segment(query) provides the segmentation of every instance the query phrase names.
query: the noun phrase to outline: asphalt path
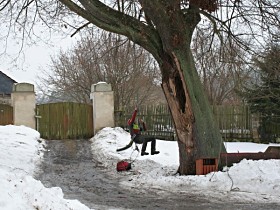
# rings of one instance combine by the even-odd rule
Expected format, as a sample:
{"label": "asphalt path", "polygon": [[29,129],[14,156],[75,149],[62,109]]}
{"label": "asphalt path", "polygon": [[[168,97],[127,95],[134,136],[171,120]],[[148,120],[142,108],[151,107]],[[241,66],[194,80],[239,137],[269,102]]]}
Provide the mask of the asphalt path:
{"label": "asphalt path", "polygon": [[174,210],[246,210],[263,210],[280,209],[280,204],[274,203],[267,204],[253,203],[231,202],[224,200],[210,200],[205,197],[197,196],[183,192],[176,193],[157,189],[146,189],[132,188],[128,189],[120,185],[121,181],[127,178],[126,172],[116,173],[112,174],[109,169],[105,167],[101,162],[94,157],[91,148],[91,142],[88,140],[48,140],[43,160],[36,178],[42,182],[47,187],[60,187],[63,191],[65,199],[76,199],[90,208],[98,210],[119,209],[148,209],[155,210],[159,209]]}

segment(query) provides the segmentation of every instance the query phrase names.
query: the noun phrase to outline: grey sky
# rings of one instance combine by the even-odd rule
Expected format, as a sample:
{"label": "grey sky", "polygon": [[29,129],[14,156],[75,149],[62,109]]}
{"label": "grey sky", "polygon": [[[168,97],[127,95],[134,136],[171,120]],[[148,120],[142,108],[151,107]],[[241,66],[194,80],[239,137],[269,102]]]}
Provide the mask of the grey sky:
{"label": "grey sky", "polygon": [[[21,40],[18,40],[10,38],[7,43],[6,40],[0,40],[1,55],[0,56],[0,70],[18,82],[26,82],[30,83],[35,84],[36,78],[41,75],[41,69],[48,70],[48,64],[50,61],[50,57],[58,54],[61,48],[63,51],[68,49],[75,44],[77,38],[71,38],[70,35],[57,35],[51,37],[49,43],[44,43],[43,41],[39,41],[34,44],[30,46],[24,46],[24,47],[21,53],[19,44]],[[6,53],[2,54],[4,50]]]}

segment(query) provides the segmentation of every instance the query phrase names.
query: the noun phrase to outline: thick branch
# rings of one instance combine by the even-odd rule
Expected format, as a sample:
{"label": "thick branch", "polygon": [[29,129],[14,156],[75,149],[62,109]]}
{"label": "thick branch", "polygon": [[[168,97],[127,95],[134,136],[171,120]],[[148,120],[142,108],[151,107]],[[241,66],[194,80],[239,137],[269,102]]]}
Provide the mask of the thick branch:
{"label": "thick branch", "polygon": [[156,31],[151,27],[142,23],[138,20],[132,17],[121,12],[116,11],[108,6],[97,0],[88,1],[84,0],[78,0],[82,5],[82,7],[70,0],[58,0],[72,11],[95,25],[100,28],[114,33],[121,34],[127,37],[134,42],[138,44],[144,48],[152,54],[157,59],[159,58],[158,55],[161,50],[161,43],[158,35]]}

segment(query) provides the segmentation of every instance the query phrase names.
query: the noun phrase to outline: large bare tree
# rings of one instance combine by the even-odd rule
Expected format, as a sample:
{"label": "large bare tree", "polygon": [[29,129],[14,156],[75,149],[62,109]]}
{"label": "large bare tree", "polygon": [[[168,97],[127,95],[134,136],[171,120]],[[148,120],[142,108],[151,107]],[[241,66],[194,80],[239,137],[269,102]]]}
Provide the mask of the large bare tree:
{"label": "large bare tree", "polygon": [[[178,138],[180,166],[178,170],[180,174],[195,174],[195,159],[204,157],[218,158],[220,151],[224,149],[219,131],[203,89],[194,61],[191,49],[192,37],[195,29],[208,20],[212,25],[212,32],[220,37],[221,42],[235,42],[238,46],[250,51],[249,45],[262,45],[267,33],[271,36],[266,38],[279,38],[278,32],[279,26],[279,0],[219,0],[132,0],[113,0],[109,1],[93,0],[57,0],[41,1],[37,0],[11,1],[5,0],[1,2],[2,11],[6,2],[11,6],[18,5],[22,8],[20,13],[22,18],[20,23],[25,24],[24,20],[28,17],[28,8],[35,4],[37,10],[33,11],[38,16],[40,10],[47,11],[53,15],[61,14],[62,21],[66,21],[66,15],[73,13],[78,16],[67,23],[74,25],[82,24],[76,28],[78,32],[85,25],[92,24],[107,31],[125,36],[151,53],[158,63],[162,76],[162,88],[164,92],[172,114]],[[69,10],[64,10],[66,6]]]}
{"label": "large bare tree", "polygon": [[[149,104],[164,101],[164,95],[155,95],[156,90],[161,88],[156,81],[160,80],[160,73],[157,64],[150,54],[143,49],[121,36],[109,33],[101,32],[94,30],[88,30],[86,34],[82,36],[81,40],[71,49],[64,52],[60,52],[58,56],[53,57],[49,69],[44,71],[44,76],[39,78],[40,81],[39,86],[41,90],[50,101],[67,100],[86,103],[90,103],[91,85],[101,81],[103,81],[111,84],[114,91],[115,109],[118,110],[124,107],[144,104]],[[52,87],[53,91],[49,91],[47,87]]]}

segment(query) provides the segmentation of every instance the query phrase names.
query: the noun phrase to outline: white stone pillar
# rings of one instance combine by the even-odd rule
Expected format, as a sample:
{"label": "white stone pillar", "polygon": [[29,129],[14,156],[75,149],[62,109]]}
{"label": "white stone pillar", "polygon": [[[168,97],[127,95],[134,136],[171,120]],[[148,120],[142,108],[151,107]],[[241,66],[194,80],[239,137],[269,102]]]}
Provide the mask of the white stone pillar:
{"label": "white stone pillar", "polygon": [[36,102],[35,98],[34,85],[27,83],[18,83],[13,85],[13,91],[11,95],[13,109],[14,125],[22,125],[35,129],[35,114]]}
{"label": "white stone pillar", "polygon": [[105,127],[114,127],[114,96],[111,85],[104,82],[98,82],[97,84],[93,84],[91,87],[91,97],[93,104],[93,123],[94,135],[100,130]]}

